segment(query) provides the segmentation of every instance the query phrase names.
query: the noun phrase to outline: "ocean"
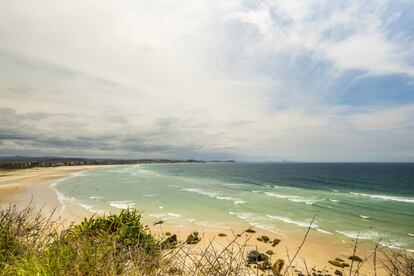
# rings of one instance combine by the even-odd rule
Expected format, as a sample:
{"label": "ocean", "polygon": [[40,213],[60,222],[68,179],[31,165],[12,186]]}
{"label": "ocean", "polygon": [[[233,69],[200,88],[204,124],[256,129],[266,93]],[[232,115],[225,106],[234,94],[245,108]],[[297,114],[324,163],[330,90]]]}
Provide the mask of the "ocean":
{"label": "ocean", "polygon": [[205,163],[201,164],[157,164],[113,166],[90,170],[72,175],[53,184],[62,203],[66,205],[77,204],[91,211],[99,213],[110,212],[125,208],[135,208],[143,212],[145,217],[154,221],[163,220],[178,227],[196,225],[227,229],[245,227],[251,225],[276,233],[306,230],[315,214],[316,220],[312,228],[322,235],[327,235],[341,239],[354,238],[358,236],[360,240],[381,240],[381,244],[396,247],[402,247],[412,251],[414,247],[414,163]]}

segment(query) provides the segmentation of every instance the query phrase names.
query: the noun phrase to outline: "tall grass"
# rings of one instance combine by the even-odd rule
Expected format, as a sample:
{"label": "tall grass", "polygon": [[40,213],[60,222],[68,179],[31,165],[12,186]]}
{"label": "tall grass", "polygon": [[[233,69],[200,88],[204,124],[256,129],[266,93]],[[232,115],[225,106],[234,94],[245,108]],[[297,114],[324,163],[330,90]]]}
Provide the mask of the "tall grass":
{"label": "tall grass", "polygon": [[13,206],[0,210],[0,275],[241,275],[272,275],[276,276],[287,275],[345,275],[355,276],[362,275],[362,267],[371,261],[371,275],[393,275],[410,276],[414,275],[414,257],[405,251],[388,249],[377,244],[372,253],[364,259],[357,258],[358,238],[353,249],[353,258],[338,263],[349,263],[349,266],[334,268],[338,271],[329,271],[325,269],[308,268],[305,260],[301,259],[303,269],[299,270],[300,262],[295,260],[306,241],[311,225],[305,235],[302,244],[292,256],[270,256],[264,261],[247,263],[249,235],[243,233],[233,234],[233,238],[225,244],[215,240],[207,241],[205,247],[190,245],[170,237],[160,241],[141,223],[141,214],[135,210],[124,210],[118,214],[93,217],[63,230],[60,224],[30,207],[19,209]]}

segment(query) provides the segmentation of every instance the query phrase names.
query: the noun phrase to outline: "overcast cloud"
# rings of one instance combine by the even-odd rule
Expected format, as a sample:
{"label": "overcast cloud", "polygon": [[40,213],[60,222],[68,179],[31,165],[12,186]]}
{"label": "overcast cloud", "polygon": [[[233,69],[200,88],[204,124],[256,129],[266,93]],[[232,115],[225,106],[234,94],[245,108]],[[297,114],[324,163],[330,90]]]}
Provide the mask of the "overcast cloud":
{"label": "overcast cloud", "polygon": [[165,1],[113,0],[75,0],[67,1],[45,0],[0,0],[0,155],[55,155],[92,157],[237,159],[248,160],[357,161],[414,161],[414,2],[398,0],[349,1],[315,0],[282,1],[200,0]]}

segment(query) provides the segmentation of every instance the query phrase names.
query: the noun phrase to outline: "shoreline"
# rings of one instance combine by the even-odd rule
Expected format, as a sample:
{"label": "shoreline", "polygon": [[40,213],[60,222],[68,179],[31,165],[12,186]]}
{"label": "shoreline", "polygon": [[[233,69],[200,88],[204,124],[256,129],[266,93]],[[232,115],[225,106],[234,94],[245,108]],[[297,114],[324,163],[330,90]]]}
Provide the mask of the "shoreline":
{"label": "shoreline", "polygon": [[[82,171],[99,168],[104,166],[72,166],[68,167],[36,168],[13,171],[6,171],[0,172],[0,206],[14,204],[19,207],[25,207],[29,204],[35,208],[39,208],[45,216],[51,216],[65,226],[82,221],[84,217],[91,217],[94,213],[79,205],[71,204],[67,206],[60,201],[57,191],[53,188],[53,184]],[[353,244],[350,239],[343,239],[340,243],[337,239],[311,229],[308,237],[296,260],[298,270],[306,271],[301,258],[306,258],[308,268],[316,267],[316,270],[321,270],[325,267],[331,273],[340,268],[331,265],[327,262],[336,258],[348,259],[352,254]],[[279,258],[285,259],[287,264],[287,250],[291,258],[303,240],[307,228],[290,232],[274,233],[252,226],[256,233],[244,233],[238,240],[248,243],[246,250],[257,250],[264,253],[268,250],[272,250],[276,254],[272,256],[273,261]],[[184,241],[191,232],[196,231],[200,233],[202,240],[195,248],[202,248],[208,245],[213,240],[217,247],[222,247],[233,239],[234,235],[248,229],[242,225],[237,229],[224,229],[207,226],[190,226],[180,227],[167,222],[161,225],[152,225],[158,219],[143,215],[142,222],[147,225],[152,233],[161,239],[166,237],[165,232],[176,234],[179,240]],[[373,242],[361,241],[357,255],[366,256],[373,248]],[[262,236],[267,236],[272,240],[276,238],[281,240],[280,244],[274,247],[270,244],[256,240]],[[361,272],[365,275],[369,275],[368,263]],[[219,234],[227,235],[221,238]]]}
{"label": "shoreline", "polygon": [[48,217],[51,216],[55,220],[63,220],[63,225],[67,225],[73,222],[78,222],[84,217],[88,217],[92,214],[80,206],[77,208],[66,208],[59,199],[57,192],[52,185],[69,177],[73,174],[92,169],[103,167],[103,165],[82,165],[80,166],[38,167],[34,168],[15,170],[0,171],[0,206],[3,208],[10,205],[15,205],[20,208],[30,206],[40,210],[43,215]]}

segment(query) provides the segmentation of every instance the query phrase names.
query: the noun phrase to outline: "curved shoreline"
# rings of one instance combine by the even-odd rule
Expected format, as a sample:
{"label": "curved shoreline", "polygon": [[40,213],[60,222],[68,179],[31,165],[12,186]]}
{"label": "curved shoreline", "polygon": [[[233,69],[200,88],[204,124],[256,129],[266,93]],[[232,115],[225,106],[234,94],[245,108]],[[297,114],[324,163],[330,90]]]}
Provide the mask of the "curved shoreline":
{"label": "curved shoreline", "polygon": [[[63,225],[68,225],[74,222],[78,222],[95,214],[82,205],[71,204],[64,208],[58,197],[58,193],[54,189],[53,184],[63,180],[75,173],[103,166],[78,166],[76,167],[65,167],[39,168],[5,172],[0,172],[0,205],[13,204],[24,207],[30,204],[34,207],[42,209],[43,214],[48,215],[53,214],[53,218],[63,221]],[[338,237],[319,232],[313,228],[306,242],[300,253],[301,258],[306,258],[307,264],[311,267],[315,266],[321,270],[325,265],[332,273],[336,268],[327,264],[330,259],[340,258],[347,259],[352,253],[353,244],[351,239],[338,240]],[[269,250],[275,251],[277,257],[286,258],[287,250],[290,255],[294,254],[301,242],[306,232],[306,227],[292,231],[284,231],[276,234],[257,227],[252,227],[257,233],[244,233],[240,241],[248,241],[247,250],[257,249],[262,252]],[[242,224],[236,229],[225,229],[198,225],[181,227],[168,222],[161,225],[153,225],[157,219],[149,216],[143,216],[143,223],[147,224],[153,233],[160,238],[164,238],[167,231],[176,234],[180,240],[185,240],[188,234],[194,231],[201,232],[203,239],[198,247],[208,246],[209,241],[214,241],[220,246],[233,239],[234,235],[242,232],[248,228],[248,224]],[[373,242],[363,241],[360,246],[358,253],[362,256],[367,255],[372,249]],[[268,243],[261,242],[256,239],[264,235],[272,239],[277,238],[281,240],[280,244],[275,247]],[[368,275],[369,267],[362,271]],[[226,237],[218,237],[221,232]]]}

